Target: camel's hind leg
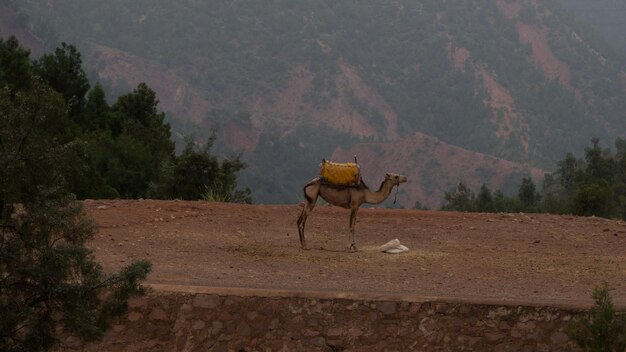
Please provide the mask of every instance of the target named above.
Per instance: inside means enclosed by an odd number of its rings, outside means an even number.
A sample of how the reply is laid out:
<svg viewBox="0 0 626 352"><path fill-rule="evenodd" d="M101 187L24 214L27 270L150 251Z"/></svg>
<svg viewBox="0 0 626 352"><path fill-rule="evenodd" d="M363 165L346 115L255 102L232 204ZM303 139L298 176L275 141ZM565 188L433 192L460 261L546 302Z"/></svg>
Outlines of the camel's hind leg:
<svg viewBox="0 0 626 352"><path fill-rule="evenodd" d="M307 249L306 241L305 236L305 226L308 215L314 208L317 200L318 194L318 188L312 187L314 185L307 184L304 188L305 203L302 212L297 221L298 229L299 233L299 237L302 249Z"/></svg>
<svg viewBox="0 0 626 352"><path fill-rule="evenodd" d="M359 208L355 207L356 208L351 208L350 218L349 231L349 243L347 249L348 251L355 252L357 251L355 235L356 216Z"/></svg>
<svg viewBox="0 0 626 352"><path fill-rule="evenodd" d="M304 231L306 222L310 209L307 202L303 208L302 212L297 221L298 229L299 233L299 237L302 249L307 249L305 236Z"/></svg>

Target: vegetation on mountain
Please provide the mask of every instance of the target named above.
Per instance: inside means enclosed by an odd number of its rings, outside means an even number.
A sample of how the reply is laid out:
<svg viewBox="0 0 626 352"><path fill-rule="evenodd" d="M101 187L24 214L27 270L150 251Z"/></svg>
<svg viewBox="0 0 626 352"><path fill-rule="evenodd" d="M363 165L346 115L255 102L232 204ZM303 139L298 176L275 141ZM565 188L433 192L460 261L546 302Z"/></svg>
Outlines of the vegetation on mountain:
<svg viewBox="0 0 626 352"><path fill-rule="evenodd" d="M506 197L498 189L493 193L483 184L477 196L461 182L456 188L445 193L443 210L473 211L480 212L539 212L626 219L626 141L619 138L615 141L616 151L600 147L598 139L592 139L592 146L586 149L584 158L578 159L569 152L563 160L557 163L556 173L545 175L542 192L538 192L532 179L528 177L523 178L516 197Z"/></svg>
<svg viewBox="0 0 626 352"><path fill-rule="evenodd" d="M64 179L70 189L79 199L90 198L136 198L156 195L151 188L154 184L163 183L166 176L171 186L188 183L186 172L196 167L189 159L189 154L209 160L213 167L203 170L202 183L194 192L179 193L172 188L160 188L158 198L170 198L201 199L207 188L214 189L230 201L250 201L249 191L237 191L236 174L245 167L240 155L220 162L209 153L210 144L200 153L188 149L180 156L176 156L169 126L163 112L158 111L158 100L154 91L142 82L130 93L119 96L114 104L109 105L103 87L97 83L92 90L82 66L81 55L74 46L64 43L53 52L31 62L27 50L21 48L13 37L4 42L4 49L13 52L2 57L2 73L0 77L11 94L15 94L34 85L43 85L59 94L62 100L62 108L68 110L49 130L60 144L72 141L75 146L76 161L65 165ZM177 174L165 175L168 164L177 165Z"/></svg>
<svg viewBox="0 0 626 352"><path fill-rule="evenodd" d="M38 0L16 5L42 38L62 38L76 43L89 53L95 76L109 77L111 87L126 85L124 71L113 75L106 48L114 48L177 75L206 102L207 110L184 115L198 106L184 95L171 100L181 105L171 117L176 128L206 128L215 122L209 111L249 111L247 126L260 131L259 141L272 140L275 150L284 150L301 124L317 130L318 143L306 152L316 161L326 156L347 134L349 143L357 143L359 138L369 138L382 144L397 138L408 138L418 132L475 152L550 169L565 152L582 150L592 136L611 141L625 132L626 124L622 118L625 108L624 57L564 11L557 0L526 1L516 0L418 1L352 1L332 2L321 0L293 2L278 0L260 4L242 0L213 2L125 1L66 0L51 2ZM259 151L246 154L245 161L251 168L241 171L245 185L253 186L255 197L262 201L283 202L293 198L304 179L290 177L282 178L252 170L283 168L282 163L296 164L301 156L292 152L287 159ZM234 122L237 114L226 114L221 122ZM419 174L419 170L400 170L410 178ZM255 142L249 150L266 148ZM224 151L230 146L215 146ZM256 188L256 182L268 185ZM390 156L380 155L381 162Z"/></svg>
<svg viewBox="0 0 626 352"><path fill-rule="evenodd" d="M211 154L211 148L215 141L216 135L214 130L209 139L202 149L198 148L193 140L188 140L187 144L180 155L176 158L162 163L159 178L150 184L148 194L150 198L161 199L167 199L171 198L189 200L203 199L209 201L252 203L251 192L249 188L241 190L236 189L237 185L237 173L247 166L240 160L240 156L224 160L220 163L215 156Z"/></svg>

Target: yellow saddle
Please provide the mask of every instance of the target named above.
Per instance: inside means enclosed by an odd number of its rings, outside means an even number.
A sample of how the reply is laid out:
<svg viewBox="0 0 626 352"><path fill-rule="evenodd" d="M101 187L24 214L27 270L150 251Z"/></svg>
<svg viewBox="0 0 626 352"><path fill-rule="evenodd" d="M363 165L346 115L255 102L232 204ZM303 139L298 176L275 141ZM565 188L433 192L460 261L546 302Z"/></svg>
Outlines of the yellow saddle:
<svg viewBox="0 0 626 352"><path fill-rule="evenodd" d="M360 184L360 168L358 164L354 163L339 163L323 160L320 169L320 176L324 181L335 185L354 186Z"/></svg>

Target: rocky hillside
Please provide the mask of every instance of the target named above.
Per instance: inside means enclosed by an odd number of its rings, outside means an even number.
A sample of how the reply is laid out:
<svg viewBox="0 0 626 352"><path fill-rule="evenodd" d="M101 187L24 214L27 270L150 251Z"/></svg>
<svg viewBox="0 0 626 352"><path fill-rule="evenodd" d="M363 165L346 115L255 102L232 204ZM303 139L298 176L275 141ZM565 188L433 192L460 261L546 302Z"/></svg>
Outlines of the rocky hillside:
<svg viewBox="0 0 626 352"><path fill-rule="evenodd" d="M339 3L316 0L293 2L285 0L257 3L243 1L189 2L152 1L32 0L25 3L12 2L12 12L35 35L48 43L60 39L76 44L84 55L86 71L106 86L111 95L145 81L158 93L161 105L178 136L193 133L201 142L212 125L220 125L219 151L226 155L242 151L249 167L239 181L253 190L254 201L277 203L297 201L301 196L300 186L317 173L317 165L323 157L348 162L356 153L370 185L377 186L385 170L405 174L411 182L398 195L399 202L408 208L419 202L436 208L445 192L461 180L476 189L481 183L513 193L521 176L530 174L539 181L544 170L549 170L569 151L580 154L592 137L598 137L607 145L626 133L626 82L625 59L580 26L552 0L381 1L344 1ZM1 35L13 32L4 26Z"/></svg>

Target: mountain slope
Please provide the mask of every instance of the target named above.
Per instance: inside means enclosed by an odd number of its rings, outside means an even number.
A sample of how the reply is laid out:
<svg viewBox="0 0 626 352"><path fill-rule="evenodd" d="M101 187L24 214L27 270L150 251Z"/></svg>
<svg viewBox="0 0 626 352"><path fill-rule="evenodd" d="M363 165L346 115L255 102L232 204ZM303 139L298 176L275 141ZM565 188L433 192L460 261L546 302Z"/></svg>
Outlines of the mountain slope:
<svg viewBox="0 0 626 352"><path fill-rule="evenodd" d="M626 78L623 58L593 41L583 27L575 26L554 0L547 0L383 1L274 1L257 3L240 0L211 2L125 1L31 0L17 10L30 18L34 28L55 28L58 33L39 33L40 38L59 38L76 43L85 55L86 67L113 91L145 81L156 90L174 128L180 134L194 133L200 141L213 124L220 124L220 152L227 153L244 150L249 167L240 181L252 189L256 202L291 202L300 198L300 185L317 173L317 164L323 157L350 160L354 150L365 167L406 174L412 182L409 193L400 196L406 207L418 201L436 208L441 200L436 198L459 180L514 191L514 185L526 172L540 178L540 168L550 168L569 151L580 153L594 136L609 144L626 132ZM481 169L479 173L458 166L460 161L425 140L436 140L448 150L463 150L463 162ZM391 163L400 151L421 154L398 163ZM509 162L483 162L501 159Z"/></svg>
<svg viewBox="0 0 626 352"><path fill-rule="evenodd" d="M41 55L45 52L45 42L34 34L28 27L26 18L19 12L15 6L9 3L0 3L0 37L15 36L25 48L29 48L33 56L37 57Z"/></svg>
<svg viewBox="0 0 626 352"><path fill-rule="evenodd" d="M577 17L594 28L598 32L609 42L622 50L622 53L626 53L626 37L624 34L626 31L626 2L619 0L597 0L593 1L581 0L560 0L559 3L565 8L571 11Z"/></svg>
<svg viewBox="0 0 626 352"><path fill-rule="evenodd" d="M479 189L483 182L492 189L500 188L508 193L517 192L520 177L528 175L539 181L543 175L543 170L487 155L483 155L444 143L438 139L419 133L395 141L383 144L377 143L363 143L357 144L348 149L338 148L333 152L332 157L338 160L349 160L353 155L357 155L367 183L372 189L377 189L386 172L394 170L415 170L411 175L411 182L398 188L398 197L405 206L413 206L417 202L428 205L439 204L444 197L444 193L455 187L460 180L472 189ZM442 175L455 175L452 177L442 177Z"/></svg>

